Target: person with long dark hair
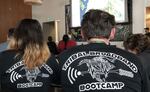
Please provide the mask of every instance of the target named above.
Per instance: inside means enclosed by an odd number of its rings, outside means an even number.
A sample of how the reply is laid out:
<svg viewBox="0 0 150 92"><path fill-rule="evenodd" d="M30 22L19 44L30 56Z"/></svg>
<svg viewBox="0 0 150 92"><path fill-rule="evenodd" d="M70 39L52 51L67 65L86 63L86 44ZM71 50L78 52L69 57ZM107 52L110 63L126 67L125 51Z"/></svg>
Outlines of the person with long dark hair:
<svg viewBox="0 0 150 92"><path fill-rule="evenodd" d="M14 32L13 37L10 41L9 44L9 50L5 51L0 54L0 80L1 90L0 92L49 92L50 85L55 82L58 67L58 65L56 61L54 56L52 56L50 52L46 42L45 43L44 39L40 23L37 20L33 19L22 19L16 28Z"/></svg>
<svg viewBox="0 0 150 92"><path fill-rule="evenodd" d="M77 45L76 41L70 39L68 35L66 33L64 36L63 34L63 38L60 42L59 40L58 47L58 52L60 53L67 49L68 49Z"/></svg>
<svg viewBox="0 0 150 92"><path fill-rule="evenodd" d="M8 30L7 37L7 41L4 42L0 44L0 52L7 50L8 45L9 41L13 36L13 33L15 28L11 28Z"/></svg>

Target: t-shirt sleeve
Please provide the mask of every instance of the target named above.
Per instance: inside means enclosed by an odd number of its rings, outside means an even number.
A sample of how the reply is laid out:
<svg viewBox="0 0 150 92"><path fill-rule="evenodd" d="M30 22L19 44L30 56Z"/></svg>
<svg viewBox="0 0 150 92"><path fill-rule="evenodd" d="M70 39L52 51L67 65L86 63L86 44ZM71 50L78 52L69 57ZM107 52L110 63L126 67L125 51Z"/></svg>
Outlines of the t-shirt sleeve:
<svg viewBox="0 0 150 92"><path fill-rule="evenodd" d="M61 81L60 83L60 71L59 64L54 56L51 57L49 62L51 63L51 66L53 70L53 75L52 84L55 85L60 85Z"/></svg>

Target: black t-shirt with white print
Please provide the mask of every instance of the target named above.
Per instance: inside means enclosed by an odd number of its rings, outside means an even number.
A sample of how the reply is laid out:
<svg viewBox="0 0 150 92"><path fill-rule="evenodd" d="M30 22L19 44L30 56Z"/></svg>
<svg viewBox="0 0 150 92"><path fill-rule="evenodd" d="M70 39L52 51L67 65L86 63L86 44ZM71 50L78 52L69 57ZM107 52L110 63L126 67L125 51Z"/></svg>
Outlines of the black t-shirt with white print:
<svg viewBox="0 0 150 92"><path fill-rule="evenodd" d="M5 51L0 54L0 80L1 90L0 92L50 92L47 90L49 90L51 83L59 83L56 81L60 80L57 78L58 66L58 65L54 56L51 56L48 61L41 66L39 67L35 67L35 68L30 70L26 67L25 67L22 58L21 60L22 56L21 55L16 57L16 55L17 51L11 50L7 51Z"/></svg>
<svg viewBox="0 0 150 92"><path fill-rule="evenodd" d="M115 47L115 46L106 45L102 43L92 43L90 44L77 46L70 49L60 54L57 58L60 64L61 72L61 79L62 85L64 88L64 92L114 92L148 92L148 86L147 79L145 71L144 71L140 62L136 56L130 53Z"/></svg>

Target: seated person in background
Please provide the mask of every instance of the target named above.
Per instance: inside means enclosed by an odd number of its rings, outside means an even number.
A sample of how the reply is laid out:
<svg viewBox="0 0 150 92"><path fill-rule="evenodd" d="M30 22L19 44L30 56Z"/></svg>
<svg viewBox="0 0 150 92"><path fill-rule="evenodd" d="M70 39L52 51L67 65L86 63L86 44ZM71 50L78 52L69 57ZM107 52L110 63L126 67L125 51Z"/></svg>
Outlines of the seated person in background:
<svg viewBox="0 0 150 92"><path fill-rule="evenodd" d="M57 55L58 54L57 47L56 43L54 42L51 36L50 37L49 35L47 44L49 48L49 49L52 54Z"/></svg>
<svg viewBox="0 0 150 92"><path fill-rule="evenodd" d="M83 19L81 23L81 28L83 36L87 41L88 43L89 44L76 46L70 49L68 49L57 56L58 61L59 61L61 73L61 82L64 89L64 92L148 92L148 79L140 61L134 54L128 52L118 48L114 46L109 45L110 41L114 38L115 32L115 20L114 16L104 11L98 10L89 10L83 17Z"/></svg>
<svg viewBox="0 0 150 92"><path fill-rule="evenodd" d="M72 47L77 45L76 41L72 40L71 41L69 37L66 33L64 36L63 34L63 38L60 42L59 40L58 47L58 52L60 53L65 50Z"/></svg>
<svg viewBox="0 0 150 92"><path fill-rule="evenodd" d="M148 27L146 27L145 29L144 27L145 33L149 33L150 31Z"/></svg>
<svg viewBox="0 0 150 92"><path fill-rule="evenodd" d="M8 31L7 37L7 41L0 44L0 52L1 52L7 49L8 45L8 43L13 36L14 31L15 29L14 28L10 28Z"/></svg>
<svg viewBox="0 0 150 92"><path fill-rule="evenodd" d="M44 39L42 31L40 24L37 20L31 19L22 19L19 24L16 28L14 32L13 38L11 39L9 43L9 47L10 49L5 51L0 54L0 92L49 92L50 86L55 80L55 84L56 82L57 76L58 69L58 65L56 61L55 57L50 54L49 49Z"/></svg>
<svg viewBox="0 0 150 92"><path fill-rule="evenodd" d="M144 67L148 74L149 79L150 81L150 60L149 62L150 58L150 40L146 35L142 34L134 34L130 36L129 36L123 43L126 50L137 55L140 59Z"/></svg>
<svg viewBox="0 0 150 92"><path fill-rule="evenodd" d="M150 32L144 34L150 39Z"/></svg>
<svg viewBox="0 0 150 92"><path fill-rule="evenodd" d="M142 34L133 34L129 36L123 43L125 50L129 51L130 52L136 54L140 54L141 53L148 48L149 48L149 44L150 40L149 39L146 35Z"/></svg>

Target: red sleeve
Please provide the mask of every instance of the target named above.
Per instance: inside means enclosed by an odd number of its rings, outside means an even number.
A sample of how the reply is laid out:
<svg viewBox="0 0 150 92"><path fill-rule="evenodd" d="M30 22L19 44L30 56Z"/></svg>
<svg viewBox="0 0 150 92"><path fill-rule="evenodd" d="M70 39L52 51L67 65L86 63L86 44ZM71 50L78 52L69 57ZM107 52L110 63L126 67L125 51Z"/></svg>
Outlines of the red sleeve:
<svg viewBox="0 0 150 92"><path fill-rule="evenodd" d="M58 51L59 53L63 51L64 49L64 42L62 41L61 40L58 44Z"/></svg>
<svg viewBox="0 0 150 92"><path fill-rule="evenodd" d="M67 43L67 48L69 48L77 45L76 42L77 41L71 40Z"/></svg>

